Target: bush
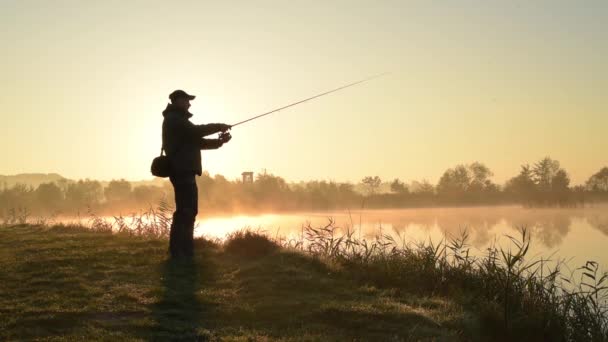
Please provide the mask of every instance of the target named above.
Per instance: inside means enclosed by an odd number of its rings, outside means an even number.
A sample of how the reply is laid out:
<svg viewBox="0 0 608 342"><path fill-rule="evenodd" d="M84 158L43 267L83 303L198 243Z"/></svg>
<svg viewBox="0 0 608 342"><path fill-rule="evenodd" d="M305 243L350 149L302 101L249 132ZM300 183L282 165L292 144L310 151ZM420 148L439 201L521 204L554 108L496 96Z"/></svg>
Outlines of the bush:
<svg viewBox="0 0 608 342"><path fill-rule="evenodd" d="M261 257L272 253L278 250L279 245L272 241L265 235L259 232L255 232L250 230L241 230L229 234L224 244L224 250L228 253L243 257Z"/></svg>

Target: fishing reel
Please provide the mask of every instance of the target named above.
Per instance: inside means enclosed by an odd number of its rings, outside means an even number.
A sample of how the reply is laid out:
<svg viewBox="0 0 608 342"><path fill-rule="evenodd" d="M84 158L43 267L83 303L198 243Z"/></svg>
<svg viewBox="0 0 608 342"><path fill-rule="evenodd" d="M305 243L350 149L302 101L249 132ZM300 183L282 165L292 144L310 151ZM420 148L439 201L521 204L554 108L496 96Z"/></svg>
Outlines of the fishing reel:
<svg viewBox="0 0 608 342"><path fill-rule="evenodd" d="M220 132L219 135L218 139L223 143L226 143L230 141L232 137L229 131L223 131L225 132Z"/></svg>

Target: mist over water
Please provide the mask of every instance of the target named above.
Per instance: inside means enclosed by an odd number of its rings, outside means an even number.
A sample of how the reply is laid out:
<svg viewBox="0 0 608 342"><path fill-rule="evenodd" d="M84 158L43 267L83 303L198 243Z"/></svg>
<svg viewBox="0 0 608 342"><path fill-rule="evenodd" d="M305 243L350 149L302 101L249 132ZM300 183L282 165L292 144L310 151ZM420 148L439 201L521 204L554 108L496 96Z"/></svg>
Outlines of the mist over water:
<svg viewBox="0 0 608 342"><path fill-rule="evenodd" d="M519 206L497 206L391 209L345 210L289 213L268 213L256 215L232 215L218 216L211 214L199 213L194 232L195 236L222 239L232 232L244 229L261 231L273 238L304 239L304 226L309 225L314 228L326 227L331 219L337 236L353 230L355 238L372 240L379 234L389 235L402 244L413 244L431 241L436 244L443 240L461 237L466 232L471 255L479 256L485 253L490 246L508 248L513 245L509 237L521 238L521 228L526 228L532 238L527 260L549 259L553 261L562 261L573 270L590 260L599 262L603 269L608 269L608 204L599 204L591 206L572 208L527 208ZM86 218L62 217L56 221L86 225L90 220ZM115 219L111 216L102 216L109 223Z"/></svg>
<svg viewBox="0 0 608 342"><path fill-rule="evenodd" d="M338 211L286 214L267 214L252 216L199 217L194 235L221 238L233 231L245 228L261 230L274 237L297 238L302 237L302 227L310 223L311 227L321 227L327 225L330 218L334 220L339 234L353 229L357 237L372 239L378 234L388 234L405 244L426 241L438 242L446 238L460 237L466 230L472 254L477 255L484 253L488 247L494 244L509 248L510 240L507 236L520 237L520 228L524 227L531 233L532 241L529 257L536 258L566 259L566 264L572 268L578 267L588 260L594 260L605 266L608 262L608 205L603 204L597 206L581 208L559 208L531 209L515 206L405 209L387 210Z"/></svg>

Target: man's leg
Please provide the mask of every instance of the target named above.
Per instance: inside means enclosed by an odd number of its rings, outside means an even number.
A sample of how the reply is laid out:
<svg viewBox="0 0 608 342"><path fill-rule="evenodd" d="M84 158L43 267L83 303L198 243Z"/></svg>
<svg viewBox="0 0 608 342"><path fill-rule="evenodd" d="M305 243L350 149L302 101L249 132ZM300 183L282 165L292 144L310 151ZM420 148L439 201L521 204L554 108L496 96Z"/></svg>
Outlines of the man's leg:
<svg viewBox="0 0 608 342"><path fill-rule="evenodd" d="M196 216L198 212L198 191L194 176L191 183L189 183L188 194L188 200L190 211L188 211L188 216L186 221L184 224L185 229L183 231L183 251L186 256L194 256L194 248L193 233Z"/></svg>
<svg viewBox="0 0 608 342"><path fill-rule="evenodd" d="M181 175L171 176L170 178L175 190L175 198L176 208L170 234L170 249L172 257L187 255L192 255L193 248L189 246L193 243L192 237L194 221L197 213L198 205L198 198L197 189L195 181L195 176L193 175Z"/></svg>
<svg viewBox="0 0 608 342"><path fill-rule="evenodd" d="M174 212L170 230L169 243L169 252L172 257L177 257L181 254L179 246L180 245L179 241L181 236L180 232L183 228L183 212L182 208L183 204L183 193L181 185L182 180L176 176L170 176L170 180L174 188L175 208Z"/></svg>
<svg viewBox="0 0 608 342"><path fill-rule="evenodd" d="M179 235L178 231L180 228L179 217L177 214L177 210L175 211L173 215L173 219L171 224L169 240L169 251L172 257L174 257L178 256L179 252L178 243Z"/></svg>

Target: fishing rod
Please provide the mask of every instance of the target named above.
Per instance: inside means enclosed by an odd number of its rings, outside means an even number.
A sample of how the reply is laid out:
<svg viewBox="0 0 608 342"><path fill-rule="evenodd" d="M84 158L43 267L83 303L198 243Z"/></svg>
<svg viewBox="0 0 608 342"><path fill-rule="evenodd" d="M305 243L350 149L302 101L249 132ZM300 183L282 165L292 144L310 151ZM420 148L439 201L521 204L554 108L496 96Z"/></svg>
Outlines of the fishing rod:
<svg viewBox="0 0 608 342"><path fill-rule="evenodd" d="M242 124L262 117L282 110L291 107L314 99L343 89L357 85L388 74L389 73L383 73L374 75L358 81L336 88L314 96L298 101L276 109L270 111L250 118L231 125L231 128Z"/></svg>

